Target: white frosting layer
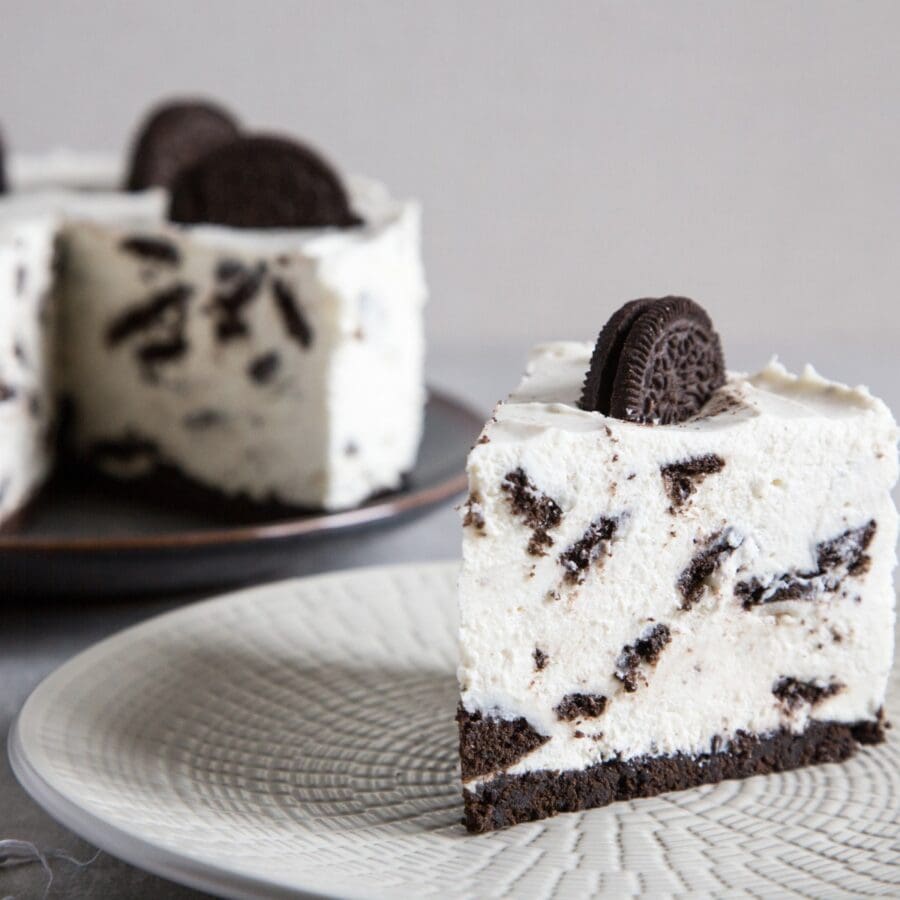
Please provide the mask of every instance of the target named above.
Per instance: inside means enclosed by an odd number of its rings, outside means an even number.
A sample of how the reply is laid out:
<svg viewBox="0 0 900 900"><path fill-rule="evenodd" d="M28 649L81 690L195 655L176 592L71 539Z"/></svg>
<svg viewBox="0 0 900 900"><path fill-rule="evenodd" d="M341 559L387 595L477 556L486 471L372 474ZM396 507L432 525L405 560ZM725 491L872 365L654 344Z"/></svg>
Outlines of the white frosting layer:
<svg viewBox="0 0 900 900"><path fill-rule="evenodd" d="M56 220L52 217L37 217L12 224L0 222L0 377L0 525L28 501L46 476L52 461L49 436L54 410L52 353L53 311L50 301Z"/></svg>
<svg viewBox="0 0 900 900"><path fill-rule="evenodd" d="M61 147L44 153L30 154L13 154L8 161L10 188L16 192L47 189L69 189L114 191L124 180L122 161L117 155L103 152L89 152Z"/></svg>
<svg viewBox="0 0 900 900"><path fill-rule="evenodd" d="M609 757L709 752L714 736L726 740L740 730L762 734L784 727L801 731L810 717L848 723L874 719L882 704L893 652L894 591L892 584L898 517L889 493L897 478L897 429L889 410L864 388L851 389L822 379L809 367L797 378L773 362L755 377L732 375L699 418L675 426L643 426L579 410L576 405L593 347L584 343L557 343L536 348L523 381L507 403L499 404L470 455L468 470L474 513L465 529L460 587L462 701L466 709L512 719L521 716L550 740L508 770L577 769ZM839 590L809 598L743 607L734 586L755 577L764 585L786 573L816 570L816 545L876 521L867 572L845 578ZM527 552L532 533L502 487L507 474L521 468L538 491L556 501L563 514L544 557ZM618 531L580 584L567 581L560 557L601 517L616 519ZM672 513L660 466L709 454L722 458L725 468L700 480L685 506ZM662 622L672 635L655 664L640 667L638 689L629 694L615 675L622 650ZM716 533L733 545L691 608L685 610L678 578ZM790 709L771 692L781 677L843 687L814 706L803 702ZM573 692L607 697L606 711L598 717L562 722L553 710ZM536 647L548 656L538 672L533 655Z"/></svg>

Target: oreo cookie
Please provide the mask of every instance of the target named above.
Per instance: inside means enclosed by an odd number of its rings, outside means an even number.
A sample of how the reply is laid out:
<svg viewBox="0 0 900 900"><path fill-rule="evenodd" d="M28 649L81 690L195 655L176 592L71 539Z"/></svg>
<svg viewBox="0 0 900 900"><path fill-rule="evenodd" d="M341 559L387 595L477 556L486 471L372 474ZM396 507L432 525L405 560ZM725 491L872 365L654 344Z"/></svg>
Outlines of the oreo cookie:
<svg viewBox="0 0 900 900"><path fill-rule="evenodd" d="M141 125L134 144L126 186L129 191L137 191L156 186L169 188L182 170L215 149L236 139L240 133L240 127L232 115L218 105L203 101L177 101L160 105L153 110Z"/></svg>
<svg viewBox="0 0 900 900"><path fill-rule="evenodd" d="M642 298L626 304L613 315L598 337L580 401L581 408L640 423L671 424L683 421L696 414L725 380L725 369L720 340L707 313L692 300L683 297Z"/></svg>
<svg viewBox="0 0 900 900"><path fill-rule="evenodd" d="M361 220L354 214L341 181L328 163L310 148L289 140L272 136L243 137L213 151L181 173L172 188L170 219L187 224L211 223L240 228L282 228L347 227L361 224Z"/></svg>

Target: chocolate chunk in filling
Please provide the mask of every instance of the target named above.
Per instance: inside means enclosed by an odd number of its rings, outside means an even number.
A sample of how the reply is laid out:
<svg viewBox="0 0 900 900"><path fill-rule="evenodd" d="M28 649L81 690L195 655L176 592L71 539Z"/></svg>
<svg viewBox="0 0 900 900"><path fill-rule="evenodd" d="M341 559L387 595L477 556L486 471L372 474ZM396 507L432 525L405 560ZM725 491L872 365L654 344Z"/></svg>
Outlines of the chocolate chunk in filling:
<svg viewBox="0 0 900 900"><path fill-rule="evenodd" d="M618 527L617 519L601 516L592 523L581 538L559 556L559 561L565 570L564 581L573 584L580 584L585 580L589 567L609 553L609 545Z"/></svg>
<svg viewBox="0 0 900 900"><path fill-rule="evenodd" d="M532 532L527 548L529 554L535 556L545 556L548 549L554 542L548 531L558 526L562 520L562 510L554 500L542 492L527 476L522 468L517 468L506 475L500 489L506 494L512 509Z"/></svg>
<svg viewBox="0 0 900 900"><path fill-rule="evenodd" d="M680 575L677 582L678 589L682 596L682 610L689 610L702 596L708 580L715 572L726 558L741 544L731 530L712 534L704 543L704 548L694 556L688 566Z"/></svg>
<svg viewBox="0 0 900 900"><path fill-rule="evenodd" d="M459 732L461 768L463 780L468 780L507 768L549 740L549 736L541 735L522 717L507 719L484 715L480 712L469 712L460 704L456 716Z"/></svg>
<svg viewBox="0 0 900 900"><path fill-rule="evenodd" d="M606 709L607 699L604 695L595 694L573 693L565 696L555 708L555 713L560 720L571 721L583 718L595 718L601 716Z"/></svg>
<svg viewBox="0 0 900 900"><path fill-rule="evenodd" d="M776 681L772 688L772 692L788 710L792 710L805 703L814 706L821 701L838 693L844 688L844 684L834 681L824 684L820 684L813 681L803 681L787 676L783 676Z"/></svg>
<svg viewBox="0 0 900 900"><path fill-rule="evenodd" d="M667 625L659 623L644 632L640 638L633 644L625 645L617 661L615 675L627 692L635 692L645 678L641 672L642 666L652 666L657 663L663 649L671 641L671 632Z"/></svg>
<svg viewBox="0 0 900 900"><path fill-rule="evenodd" d="M166 264L175 265L180 261L180 252L177 246L172 242L163 238L152 236L133 235L123 239L120 244L120 249L142 259Z"/></svg>
<svg viewBox="0 0 900 900"><path fill-rule="evenodd" d="M801 571L793 570L782 574L767 582L755 576L735 585L735 594L741 601L744 608L749 610L754 606L793 600L808 600L838 591L847 577L860 577L867 572L871 564L871 558L866 552L876 533L877 524L874 519L861 526L846 530L835 538L820 542L816 547L816 569L812 571Z"/></svg>
<svg viewBox="0 0 900 900"><path fill-rule="evenodd" d="M669 512L673 514L685 506L699 485L707 475L720 472L725 466L724 460L717 455L710 453L662 466L660 470L666 493L670 501Z"/></svg>
<svg viewBox="0 0 900 900"><path fill-rule="evenodd" d="M260 356L251 361L248 367L248 376L253 380L260 384L267 384L273 379L277 372L280 365L280 358L278 352L272 351Z"/></svg>
<svg viewBox="0 0 900 900"><path fill-rule="evenodd" d="M537 647L536 646L533 652L534 667L536 671L542 671L547 665L549 661L549 656L544 651Z"/></svg>
<svg viewBox="0 0 900 900"><path fill-rule="evenodd" d="M147 300L128 309L112 320L107 329L106 336L107 343L111 346L115 346L134 335L139 334L157 326L174 324L178 330L183 323L186 310L186 306L193 289L187 284L178 283L153 295Z"/></svg>
<svg viewBox="0 0 900 900"><path fill-rule="evenodd" d="M244 318L247 306L259 296L266 271L266 264L261 262L253 268L242 266L228 279L229 283L219 288L213 298L212 309L216 317L216 335L219 341L226 342L249 335L249 327Z"/></svg>
<svg viewBox="0 0 900 900"><path fill-rule="evenodd" d="M273 281L273 291L277 307L288 334L304 348L308 348L313 340L313 332L292 290L286 282L276 277Z"/></svg>

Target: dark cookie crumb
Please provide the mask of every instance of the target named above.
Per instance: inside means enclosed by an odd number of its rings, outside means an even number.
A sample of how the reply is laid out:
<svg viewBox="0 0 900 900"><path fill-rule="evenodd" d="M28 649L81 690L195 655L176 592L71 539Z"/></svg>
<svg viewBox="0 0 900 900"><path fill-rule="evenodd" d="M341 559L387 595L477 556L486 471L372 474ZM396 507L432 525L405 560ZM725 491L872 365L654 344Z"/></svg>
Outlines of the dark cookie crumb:
<svg viewBox="0 0 900 900"><path fill-rule="evenodd" d="M565 569L564 580L572 584L579 584L583 582L591 565L608 553L609 544L614 536L618 526L618 519L601 516L592 523L581 538L559 556L559 562Z"/></svg>
<svg viewBox="0 0 900 900"><path fill-rule="evenodd" d="M660 470L666 492L670 501L669 512L673 514L685 506L694 492L707 475L720 472L725 466L724 460L716 454L710 453L662 466Z"/></svg>
<svg viewBox="0 0 900 900"><path fill-rule="evenodd" d="M16 389L7 383L0 382L0 402L6 402L15 398L17 394Z"/></svg>
<svg viewBox="0 0 900 900"><path fill-rule="evenodd" d="M549 656L544 651L537 647L536 646L533 652L534 668L537 671L542 671L547 665L549 661Z"/></svg>
<svg viewBox="0 0 900 900"><path fill-rule="evenodd" d="M603 714L607 705L607 698L603 695L595 694L573 693L565 696L555 708L555 713L560 720L571 721L581 718L596 718Z"/></svg>
<svg viewBox="0 0 900 900"><path fill-rule="evenodd" d="M756 576L735 585L735 595L741 600L744 609L749 610L754 606L790 600L809 600L821 593L830 594L840 590L846 577L860 577L867 572L871 564L871 558L866 552L877 530L877 524L874 519L859 527L847 530L835 538L820 542L816 548L817 567L814 571L798 572L794 570L780 575L767 584Z"/></svg>
<svg viewBox="0 0 900 900"><path fill-rule="evenodd" d="M153 295L147 300L128 309L112 320L106 331L106 341L111 346L115 346L132 336L147 330L154 326L161 324L171 315L175 321L176 329L180 330L185 316L187 302L193 291L190 285L178 283L171 287Z"/></svg>
<svg viewBox="0 0 900 900"><path fill-rule="evenodd" d="M120 249L143 259L177 266L180 260L180 252L178 248L173 242L160 237L133 235L123 239L120 244Z"/></svg>
<svg viewBox="0 0 900 900"><path fill-rule="evenodd" d="M280 356L275 350L262 355L251 361L248 367L248 376L253 380L261 384L265 384L270 382L276 374L280 365Z"/></svg>
<svg viewBox="0 0 900 900"><path fill-rule="evenodd" d="M352 457L358 455L359 451L359 447L357 443L351 440L345 444L344 451L345 456Z"/></svg>
<svg viewBox="0 0 900 900"><path fill-rule="evenodd" d="M212 409L202 409L188 414L184 417L183 422L185 428L192 430L205 430L222 424L225 420L224 414L218 410Z"/></svg>
<svg viewBox="0 0 900 900"><path fill-rule="evenodd" d="M535 556L545 556L547 548L553 545L553 538L546 532L559 525L562 519L562 510L554 500L542 492L537 487L527 476L522 468L517 468L506 475L500 489L507 495L513 511L523 520L525 525L533 530L526 551Z"/></svg>
<svg viewBox="0 0 900 900"><path fill-rule="evenodd" d="M293 292L286 282L276 277L273 281L273 288L275 300L288 334L305 348L309 347L313 340L313 333Z"/></svg>
<svg viewBox="0 0 900 900"><path fill-rule="evenodd" d="M776 681L772 688L772 692L784 705L787 709L792 710L805 703L814 706L823 700L840 692L845 686L838 682L833 682L823 685L818 684L812 681L803 681L787 676L783 676Z"/></svg>
<svg viewBox="0 0 900 900"><path fill-rule="evenodd" d="M541 735L522 717L507 719L484 715L480 712L468 712L460 703L456 718L459 730L460 757L463 780L468 780L508 768L520 759L549 740L549 736Z"/></svg>
<svg viewBox="0 0 900 900"><path fill-rule="evenodd" d="M485 528L485 521L482 510L480 495L476 492L472 492L464 505L465 512L463 520L463 526L473 528L482 533Z"/></svg>
<svg viewBox="0 0 900 900"><path fill-rule="evenodd" d="M487 434L482 434L478 439L476 443L480 445L489 443L490 439Z"/></svg>
<svg viewBox="0 0 900 900"><path fill-rule="evenodd" d="M139 359L146 367L151 367L158 363L174 361L184 356L190 348L187 340L180 334L163 341L156 341L147 343L138 348L137 353Z"/></svg>
<svg viewBox="0 0 900 900"><path fill-rule="evenodd" d="M266 272L266 264L261 262L253 268L243 266L228 279L229 284L218 289L212 301L212 309L217 316L216 327L216 336L222 343L249 335L249 327L244 319L244 312L247 306L259 296Z"/></svg>
<svg viewBox="0 0 900 900"><path fill-rule="evenodd" d="M663 649L671 641L671 632L667 625L659 623L649 629L632 645L625 645L617 661L617 666L614 676L621 681L626 692L635 692L639 686L641 681L640 669L644 665L656 665Z"/></svg>
<svg viewBox="0 0 900 900"><path fill-rule="evenodd" d="M732 542L732 533L728 531L723 533L717 532L704 541L704 549L694 556L688 566L679 576L677 586L682 596L682 610L689 610L703 594L707 580L719 567L727 556L737 548Z"/></svg>
<svg viewBox="0 0 900 900"><path fill-rule="evenodd" d="M18 265L15 270L15 293L17 297L21 297L25 292L28 274L24 265Z"/></svg>
<svg viewBox="0 0 900 900"><path fill-rule="evenodd" d="M215 273L217 280L229 280L237 276L246 272L246 268L242 262L233 258L221 258L217 264Z"/></svg>

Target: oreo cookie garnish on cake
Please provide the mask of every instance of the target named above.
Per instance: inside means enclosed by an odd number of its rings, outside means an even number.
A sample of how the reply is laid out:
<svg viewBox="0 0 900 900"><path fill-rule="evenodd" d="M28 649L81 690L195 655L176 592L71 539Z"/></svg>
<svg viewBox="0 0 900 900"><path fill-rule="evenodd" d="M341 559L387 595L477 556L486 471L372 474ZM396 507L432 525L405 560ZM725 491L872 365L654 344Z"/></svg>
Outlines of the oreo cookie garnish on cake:
<svg viewBox="0 0 900 900"><path fill-rule="evenodd" d="M898 475L896 423L885 405L866 390L828 382L809 367L796 377L774 361L753 377L725 372L720 341L705 310L684 297L630 301L612 315L595 343L561 342L536 347L519 388L495 409L468 458L469 496L477 499L478 527L464 517L460 604L460 726L466 827L486 831L555 814L696 785L845 759L861 745L883 739L882 707L892 658L893 584L898 518L890 493ZM485 734L528 734L514 755L498 754L492 743L472 741L471 721Z"/></svg>
<svg viewBox="0 0 900 900"><path fill-rule="evenodd" d="M636 422L670 424L694 416L724 382L725 366L719 338L705 310L689 298L669 296L665 298L636 300L626 304L611 318L598 337L582 393L581 408Z"/></svg>
<svg viewBox="0 0 900 900"><path fill-rule="evenodd" d="M153 187L170 188L179 173L212 150L236 139L240 134L240 126L233 115L217 104L199 100L174 100L159 105L150 112L140 127L134 142L126 185L128 191L138 191Z"/></svg>
<svg viewBox="0 0 900 900"><path fill-rule="evenodd" d="M331 227L344 228L361 224L361 220L353 211L346 191L339 177L327 161L312 149L298 142L275 136L251 135L236 139L214 150L181 171L173 185L169 217L174 221L187 224L215 224L248 229L289 229Z"/></svg>

